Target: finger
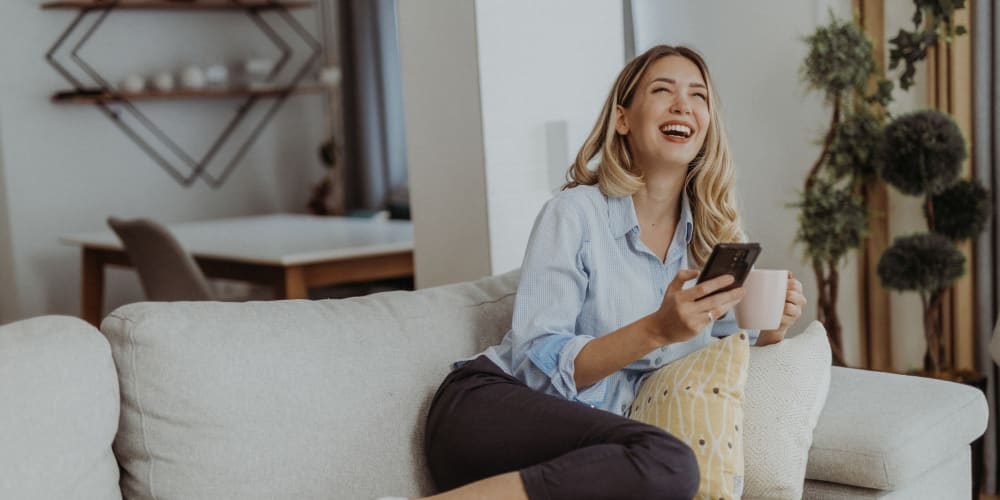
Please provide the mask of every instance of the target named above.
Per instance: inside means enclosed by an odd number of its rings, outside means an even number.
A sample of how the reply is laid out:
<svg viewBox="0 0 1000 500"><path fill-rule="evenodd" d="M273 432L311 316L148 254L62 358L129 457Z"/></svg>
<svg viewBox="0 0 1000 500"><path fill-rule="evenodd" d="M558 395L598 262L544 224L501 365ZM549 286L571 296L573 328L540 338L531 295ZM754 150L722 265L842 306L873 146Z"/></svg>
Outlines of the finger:
<svg viewBox="0 0 1000 500"><path fill-rule="evenodd" d="M699 273L699 270L689 269L685 269L679 271L668 287L668 292L673 293L681 290L684 283L697 277Z"/></svg>
<svg viewBox="0 0 1000 500"><path fill-rule="evenodd" d="M728 291L719 293L710 297L697 301L700 310L705 311L722 312L729 309L724 306L731 303L730 307L734 306L742 300L746 292L741 288L737 288ZM722 315L717 313L716 318Z"/></svg>
<svg viewBox="0 0 1000 500"><path fill-rule="evenodd" d="M717 321L724 318L742 299L742 296L739 299L728 301L711 308L705 313L712 313L712 318ZM730 291L725 293L731 293Z"/></svg>
<svg viewBox="0 0 1000 500"><path fill-rule="evenodd" d="M802 292L803 288L802 284L799 280L791 279L790 279L788 283L788 288L795 291Z"/></svg>
<svg viewBox="0 0 1000 500"><path fill-rule="evenodd" d="M802 307L807 303L805 296L803 294L796 292L790 292L786 298L786 303L790 303Z"/></svg>
<svg viewBox="0 0 1000 500"><path fill-rule="evenodd" d="M742 300L736 300L725 303L720 306L718 311L717 318L721 318L725 316L732 311L735 306Z"/></svg>
<svg viewBox="0 0 1000 500"><path fill-rule="evenodd" d="M712 293L732 284L736 280L732 275L726 274L709 280L702 283L685 291L685 298L696 301Z"/></svg>
<svg viewBox="0 0 1000 500"><path fill-rule="evenodd" d="M784 316L788 317L794 320L801 316L802 312L802 309L796 305L792 304L786 304L784 310Z"/></svg>

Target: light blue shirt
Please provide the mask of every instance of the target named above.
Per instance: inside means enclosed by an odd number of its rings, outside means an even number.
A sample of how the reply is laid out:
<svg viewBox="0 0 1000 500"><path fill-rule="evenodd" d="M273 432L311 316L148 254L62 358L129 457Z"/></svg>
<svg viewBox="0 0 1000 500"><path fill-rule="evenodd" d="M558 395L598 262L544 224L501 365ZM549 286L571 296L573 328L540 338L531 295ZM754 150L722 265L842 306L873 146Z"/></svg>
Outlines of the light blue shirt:
<svg viewBox="0 0 1000 500"><path fill-rule="evenodd" d="M640 230L631 196L608 198L595 186L579 186L559 193L545 204L536 219L521 270L511 327L501 343L482 352L495 364L533 389L623 415L631 404L645 375L711 343L714 337L730 335L739 331L731 313L713 323L690 340L661 347L592 385L578 391L574 379L575 357L588 342L618 329L658 309L667 287L679 271L688 267L688 249L694 229L690 207L686 194L682 198L680 218L664 262L640 240ZM749 331L751 345L756 341L759 332Z"/></svg>

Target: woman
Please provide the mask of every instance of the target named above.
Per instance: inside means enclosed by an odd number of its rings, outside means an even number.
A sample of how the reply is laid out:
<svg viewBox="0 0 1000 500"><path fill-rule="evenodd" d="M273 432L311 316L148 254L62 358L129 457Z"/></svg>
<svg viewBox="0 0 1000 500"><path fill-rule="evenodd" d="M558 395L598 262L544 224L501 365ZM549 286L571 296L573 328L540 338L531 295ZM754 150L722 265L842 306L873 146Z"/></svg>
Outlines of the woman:
<svg viewBox="0 0 1000 500"><path fill-rule="evenodd" d="M575 499L692 498L699 482L698 466L689 447L663 430L630 420L626 413L645 375L736 330L735 320L727 313L744 295L740 288L705 297L733 281L728 275L691 287L684 286L700 269L716 242L745 241L735 206L734 169L709 73L700 55L685 47L656 46L628 63L618 76L596 124L571 167L567 187L544 206L535 222L522 269L511 329L502 342L473 359L458 362L437 393L427 420L426 453L434 481L445 492L430 498ZM801 284L790 275L786 306L778 330L748 333L757 346L780 342L805 305ZM597 157L596 171L587 167Z"/></svg>

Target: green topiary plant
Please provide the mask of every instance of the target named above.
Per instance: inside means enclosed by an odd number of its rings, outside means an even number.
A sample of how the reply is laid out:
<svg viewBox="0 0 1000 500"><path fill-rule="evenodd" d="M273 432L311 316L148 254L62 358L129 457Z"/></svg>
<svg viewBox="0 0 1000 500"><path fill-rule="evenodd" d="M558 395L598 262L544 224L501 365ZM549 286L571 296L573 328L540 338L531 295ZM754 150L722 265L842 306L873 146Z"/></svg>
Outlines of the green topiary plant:
<svg viewBox="0 0 1000 500"><path fill-rule="evenodd" d="M940 111L930 110L900 116L887 126L880 152L880 175L903 193L924 196L924 215L930 232L897 238L881 257L876 270L885 288L901 291L914 291L920 294L923 310L924 334L927 345L924 360L924 370L930 372L948 371L952 368L944 357L944 346L941 340L941 304L944 292L965 273L965 258L955 243L975 237L984 229L990 210L989 195L985 188L975 180L959 180L961 165L967 156L965 142L960 129L948 115Z"/></svg>
<svg viewBox="0 0 1000 500"><path fill-rule="evenodd" d="M960 173L962 163L967 157L964 139L958 126L950 116L939 111L927 110L902 115L886 126L883 141L886 154L882 161L880 175L889 183L895 186L902 192L911 195L936 194L955 183Z"/></svg>
<svg viewBox="0 0 1000 500"><path fill-rule="evenodd" d="M964 8L965 0L914 0L915 10L913 18L914 31L901 29L895 38L890 40L890 69L896 69L900 62L904 62L904 71L900 78L900 85L903 90L909 89L913 83L917 63L925 58L929 48L937 44L941 38L948 42L955 36L959 36L966 33L966 28L962 26L953 26L955 10Z"/></svg>
<svg viewBox="0 0 1000 500"><path fill-rule="evenodd" d="M885 79L880 80L873 91L868 91L869 83L877 73L872 41L856 22L839 20L831 15L831 21L806 39L809 51L801 70L802 79L810 89L822 92L826 101L832 108L830 125L823 138L821 153L808 172L799 201L791 205L800 209L796 241L804 245L805 256L813 266L818 288L818 318L827 330L835 365L846 365L842 350L842 331L837 309L837 298L839 290L839 267L850 250L858 247L863 240L867 229L867 210L860 192L862 184L874 178L884 119L880 115L880 110L890 101L893 84Z"/></svg>
<svg viewBox="0 0 1000 500"><path fill-rule="evenodd" d="M980 183L970 180L961 180L932 198L930 206L934 208L934 213L925 215L934 221L934 226L936 231L954 241L958 241L970 239L980 234L985 227L991 209L989 193Z"/></svg>

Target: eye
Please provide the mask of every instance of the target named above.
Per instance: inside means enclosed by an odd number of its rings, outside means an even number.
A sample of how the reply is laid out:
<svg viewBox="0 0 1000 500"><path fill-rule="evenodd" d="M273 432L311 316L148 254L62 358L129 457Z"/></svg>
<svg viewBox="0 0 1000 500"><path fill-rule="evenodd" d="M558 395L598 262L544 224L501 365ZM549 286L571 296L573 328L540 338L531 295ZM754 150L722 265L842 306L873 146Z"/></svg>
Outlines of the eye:
<svg viewBox="0 0 1000 500"><path fill-rule="evenodd" d="M700 97L702 100L707 101L707 96L703 93L698 93L694 94L696 97Z"/></svg>
<svg viewBox="0 0 1000 500"><path fill-rule="evenodd" d="M672 92L669 88L665 87L657 87L659 88L654 88L653 93L657 93L662 91L665 92L671 93Z"/></svg>

